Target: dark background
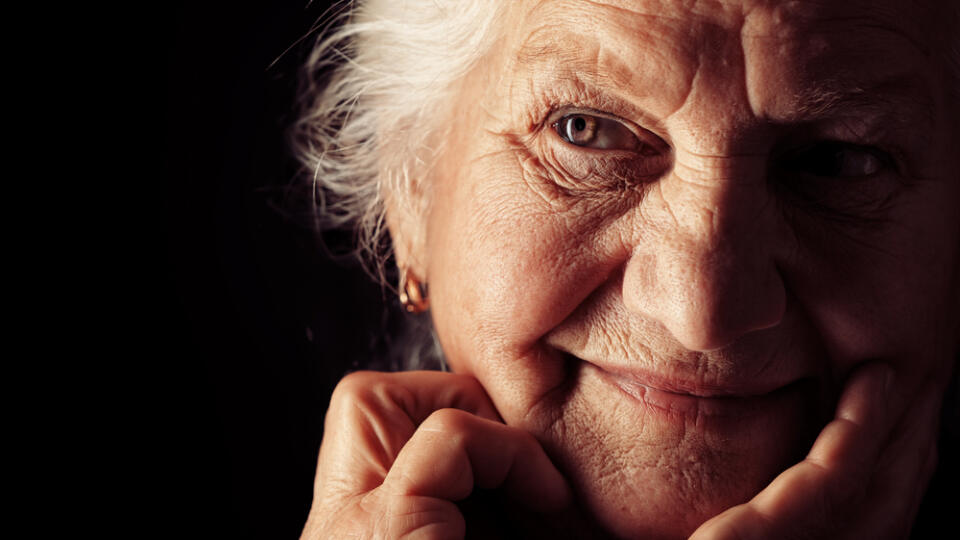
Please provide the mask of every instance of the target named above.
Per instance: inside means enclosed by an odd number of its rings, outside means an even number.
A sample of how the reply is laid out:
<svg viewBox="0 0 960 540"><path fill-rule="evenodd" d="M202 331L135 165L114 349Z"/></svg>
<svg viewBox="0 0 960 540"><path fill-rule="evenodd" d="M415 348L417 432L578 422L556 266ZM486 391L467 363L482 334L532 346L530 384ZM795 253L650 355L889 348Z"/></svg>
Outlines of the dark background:
<svg viewBox="0 0 960 540"><path fill-rule="evenodd" d="M181 2L172 8L163 34L166 65L166 154L161 227L164 258L159 282L149 284L159 294L151 309L160 325L154 342L159 370L168 375L160 385L157 408L164 419L162 459L170 466L158 468L167 486L164 497L177 521L178 537L215 538L297 538L308 512L324 410L336 379L372 354L384 314L384 292L355 265L331 261L295 199L303 194L289 191L298 170L286 144L285 131L292 119L298 69L314 39L303 39L331 3L296 0L276 2ZM333 251L350 242L349 234L325 238Z"/></svg>

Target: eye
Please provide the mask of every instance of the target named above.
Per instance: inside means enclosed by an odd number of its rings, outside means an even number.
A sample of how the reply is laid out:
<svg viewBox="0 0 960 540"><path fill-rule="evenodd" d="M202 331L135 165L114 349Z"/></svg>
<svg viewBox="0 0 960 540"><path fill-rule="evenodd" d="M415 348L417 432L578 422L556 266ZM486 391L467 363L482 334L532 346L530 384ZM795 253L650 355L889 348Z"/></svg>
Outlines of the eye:
<svg viewBox="0 0 960 540"><path fill-rule="evenodd" d="M787 157L784 164L787 170L817 177L848 178L859 178L873 176L892 166L892 157L878 149L835 141L826 141L814 144L800 150Z"/></svg>
<svg viewBox="0 0 960 540"><path fill-rule="evenodd" d="M604 117L585 114L571 114L563 117L553 124L553 128L564 141L573 145L588 148L606 150L638 150L643 144L631 130L618 121Z"/></svg>

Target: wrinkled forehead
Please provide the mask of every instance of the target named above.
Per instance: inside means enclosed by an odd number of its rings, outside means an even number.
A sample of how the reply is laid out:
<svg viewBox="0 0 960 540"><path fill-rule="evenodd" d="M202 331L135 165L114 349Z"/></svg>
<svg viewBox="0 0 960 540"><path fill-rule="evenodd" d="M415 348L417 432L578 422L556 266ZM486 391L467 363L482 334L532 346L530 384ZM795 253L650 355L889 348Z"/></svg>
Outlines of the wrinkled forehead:
<svg viewBox="0 0 960 540"><path fill-rule="evenodd" d="M939 1L875 0L814 1L810 0L597 0L548 0L536 3L518 2L515 30L510 37L510 71L530 73L565 72L592 79L592 83L623 89L639 100L656 93L655 115L667 114L688 99L694 81L707 82L719 91L734 80L742 81L744 89L726 88L727 92L745 91L764 103L752 103L757 109L779 109L785 115L800 102L808 108L836 96L844 98L884 89L908 102L925 101L928 109L935 109L943 94L944 41L939 31L938 15L948 10ZM772 80L788 83L792 96L762 95Z"/></svg>
<svg viewBox="0 0 960 540"><path fill-rule="evenodd" d="M711 26L732 31L742 31L745 36L774 32L847 31L868 32L872 30L908 40L929 54L934 41L934 28L946 13L957 10L951 6L955 0L657 0L541 0L537 2L519 2L514 5L520 12L525 26L548 26L564 19L588 27L600 23L611 30L625 30L630 33L638 28L639 23L651 26L686 27Z"/></svg>

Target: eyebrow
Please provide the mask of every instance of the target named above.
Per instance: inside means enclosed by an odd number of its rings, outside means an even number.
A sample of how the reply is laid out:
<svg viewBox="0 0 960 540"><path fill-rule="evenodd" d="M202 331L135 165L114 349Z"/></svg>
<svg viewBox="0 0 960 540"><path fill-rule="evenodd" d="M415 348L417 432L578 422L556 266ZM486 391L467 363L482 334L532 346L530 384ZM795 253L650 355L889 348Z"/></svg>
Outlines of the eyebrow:
<svg viewBox="0 0 960 540"><path fill-rule="evenodd" d="M515 62L514 68L524 68L534 70L545 67L563 66L564 71L573 71L590 75L593 80L602 77L622 86L626 81L619 81L614 77L603 77L608 74L598 73L594 70L584 69L588 64L585 60L583 48L558 45L552 35L549 28L541 27L533 31L524 41L515 56ZM627 65L618 58L612 57L619 63ZM544 38L545 33L548 37Z"/></svg>
<svg viewBox="0 0 960 540"><path fill-rule="evenodd" d="M567 47L560 47L555 44L535 39L540 34L540 29L538 29L527 38L517 52L516 57L519 66L531 68L544 63L544 59L560 57L562 63L575 62L580 61L579 49Z"/></svg>
<svg viewBox="0 0 960 540"><path fill-rule="evenodd" d="M933 131L932 127L937 121L935 102L928 86L920 77L906 73L889 76L867 87L861 87L855 84L832 83L805 89L797 97L798 107L794 114L784 120L788 122L813 122L826 118L860 116L866 113L890 123L882 127L889 132L889 128L911 130L926 142L930 143ZM918 119L922 125L917 125Z"/></svg>
<svg viewBox="0 0 960 540"><path fill-rule="evenodd" d="M813 123L827 118L860 117L867 114L897 129L912 129L925 143L932 140L932 129L917 129L917 120L930 127L937 123L936 100L926 79L912 72L893 74L863 87L855 81L836 79L823 81L820 85L802 89L794 96L797 107L788 117L777 119L777 123ZM595 64L586 60L582 48L558 45L554 39L544 38L544 28L538 28L523 43L516 53L514 68L525 68L542 74L550 71L564 73L574 72L579 83L589 82L598 87L612 85L618 92L629 85L615 73L596 73ZM639 97L635 88L629 96ZM618 62L623 62L617 57L608 57Z"/></svg>

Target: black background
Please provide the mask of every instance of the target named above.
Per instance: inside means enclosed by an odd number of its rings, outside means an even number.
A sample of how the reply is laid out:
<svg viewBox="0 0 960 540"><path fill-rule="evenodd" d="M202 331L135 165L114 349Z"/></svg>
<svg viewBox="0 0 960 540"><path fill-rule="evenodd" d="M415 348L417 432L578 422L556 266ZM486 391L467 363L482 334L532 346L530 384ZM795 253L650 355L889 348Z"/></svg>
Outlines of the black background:
<svg viewBox="0 0 960 540"><path fill-rule="evenodd" d="M161 227L164 254L154 310L161 325L154 341L160 370L170 377L159 389L156 407L164 420L163 439L165 498L180 526L178 537L215 538L297 538L307 515L324 411L333 385L343 372L364 361L372 349L388 296L355 265L330 260L294 199L301 194L284 195L298 173L284 136L293 116L298 69L314 39L302 40L330 3L298 0L281 2L183 2L169 9L171 16L163 33L166 65L166 156ZM325 239L334 249L350 240L346 235Z"/></svg>

